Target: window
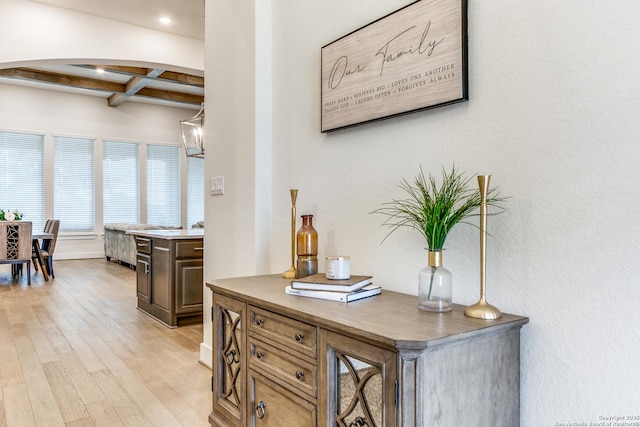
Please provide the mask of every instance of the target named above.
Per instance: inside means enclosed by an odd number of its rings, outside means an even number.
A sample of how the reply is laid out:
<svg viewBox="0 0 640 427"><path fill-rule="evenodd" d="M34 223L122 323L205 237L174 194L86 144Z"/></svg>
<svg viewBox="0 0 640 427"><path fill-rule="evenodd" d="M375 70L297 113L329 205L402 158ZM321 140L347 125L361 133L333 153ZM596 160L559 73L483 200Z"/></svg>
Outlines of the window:
<svg viewBox="0 0 640 427"><path fill-rule="evenodd" d="M104 141L103 150L103 215L104 223L140 223L140 206L139 153L139 145L135 143L110 141Z"/></svg>
<svg viewBox="0 0 640 427"><path fill-rule="evenodd" d="M155 145L149 144L147 148L147 223L164 226L180 226L180 147L176 146Z"/></svg>
<svg viewBox="0 0 640 427"><path fill-rule="evenodd" d="M7 210L20 210L24 215L23 220L31 221L33 231L43 230L45 217L44 194L44 175L43 171L44 145L44 135L38 134L0 131L0 209Z"/></svg>
<svg viewBox="0 0 640 427"><path fill-rule="evenodd" d="M94 191L94 139L54 136L54 217L60 220L60 231L75 232L94 232L94 223L95 198Z"/></svg>
<svg viewBox="0 0 640 427"><path fill-rule="evenodd" d="M204 203L205 199L204 188L204 158L187 157L187 228L199 221L204 221Z"/></svg>
<svg viewBox="0 0 640 427"><path fill-rule="evenodd" d="M47 217L61 220L60 231L69 234L96 233L96 209L101 209L103 223L146 223L165 226L181 226L181 182L186 185L187 193L184 199L187 204L187 226L204 219L204 163L202 159L191 158L186 161L187 169L181 176L181 146L154 144L146 144L146 150L141 150L142 143L123 141L106 140L96 146L94 137L79 137L54 135L49 139L38 133L0 130L0 209L7 210L17 209L23 212L25 220L32 221L34 231L42 230ZM146 175L146 218L142 217L145 206L140 206L143 198L140 191ZM95 180L95 161L102 162L102 183ZM102 200L95 201L96 194L100 194L102 188ZM54 158L44 159L50 149ZM146 151L146 163L139 156ZM53 207L53 211L45 211L45 206Z"/></svg>

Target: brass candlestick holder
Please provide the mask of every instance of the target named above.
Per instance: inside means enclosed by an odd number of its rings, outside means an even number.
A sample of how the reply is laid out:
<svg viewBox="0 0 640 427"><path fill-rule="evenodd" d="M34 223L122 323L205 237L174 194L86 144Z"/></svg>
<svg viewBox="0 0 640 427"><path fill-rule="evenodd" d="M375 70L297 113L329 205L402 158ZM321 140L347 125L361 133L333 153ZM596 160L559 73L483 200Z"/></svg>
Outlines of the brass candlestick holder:
<svg viewBox="0 0 640 427"><path fill-rule="evenodd" d="M490 179L490 175L480 175L477 177L480 190L481 201L480 210L480 301L469 307L465 310L465 315L469 317L488 320L494 320L499 319L502 315L499 309L487 303L486 298L486 243L487 209L487 205L486 201L489 188Z"/></svg>
<svg viewBox="0 0 640 427"><path fill-rule="evenodd" d="M292 203L291 212L291 267L281 274L283 278L296 278L297 270L295 266L295 242L296 232L295 228L296 224L296 202L298 190L296 189L290 189L291 199Z"/></svg>

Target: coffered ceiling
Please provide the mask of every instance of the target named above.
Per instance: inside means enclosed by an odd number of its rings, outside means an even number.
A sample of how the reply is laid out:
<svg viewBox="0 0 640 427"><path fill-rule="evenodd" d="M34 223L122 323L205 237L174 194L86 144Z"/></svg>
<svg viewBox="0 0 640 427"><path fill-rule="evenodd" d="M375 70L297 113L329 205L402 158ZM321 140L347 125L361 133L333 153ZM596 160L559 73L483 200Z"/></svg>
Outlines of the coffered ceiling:
<svg viewBox="0 0 640 427"><path fill-rule="evenodd" d="M129 101L151 103L188 108L198 108L204 100L204 80L202 76L174 72L166 70L104 64L71 64L38 62L19 68L0 68L0 83L19 85L80 94L105 98L109 106L115 107ZM204 39L204 0L33 0L36 2L165 32L202 40ZM160 16L169 16L173 22L167 25L160 22Z"/></svg>

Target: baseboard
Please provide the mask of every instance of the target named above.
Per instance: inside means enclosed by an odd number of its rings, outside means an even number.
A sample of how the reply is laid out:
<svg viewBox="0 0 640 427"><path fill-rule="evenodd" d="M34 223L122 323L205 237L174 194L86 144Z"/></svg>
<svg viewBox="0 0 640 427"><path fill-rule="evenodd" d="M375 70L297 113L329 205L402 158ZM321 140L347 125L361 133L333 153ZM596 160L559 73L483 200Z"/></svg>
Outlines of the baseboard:
<svg viewBox="0 0 640 427"><path fill-rule="evenodd" d="M200 363L201 363L211 369L212 367L212 348L204 343L200 343Z"/></svg>
<svg viewBox="0 0 640 427"><path fill-rule="evenodd" d="M62 260L85 259L105 258L104 252L79 252L75 253L71 252L65 252L58 254L54 254L54 260Z"/></svg>

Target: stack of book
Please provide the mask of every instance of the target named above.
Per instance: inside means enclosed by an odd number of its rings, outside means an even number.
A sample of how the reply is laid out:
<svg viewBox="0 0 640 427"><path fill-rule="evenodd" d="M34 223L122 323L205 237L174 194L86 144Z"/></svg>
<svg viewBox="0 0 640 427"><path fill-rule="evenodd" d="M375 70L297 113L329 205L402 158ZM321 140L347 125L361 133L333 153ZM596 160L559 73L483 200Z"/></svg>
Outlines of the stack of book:
<svg viewBox="0 0 640 427"><path fill-rule="evenodd" d="M291 285L285 287L286 294L343 302L350 302L376 295L381 294L381 286L373 284L372 276L357 276L352 275L349 279L343 280L337 280L327 279L324 273L319 273L291 281Z"/></svg>

